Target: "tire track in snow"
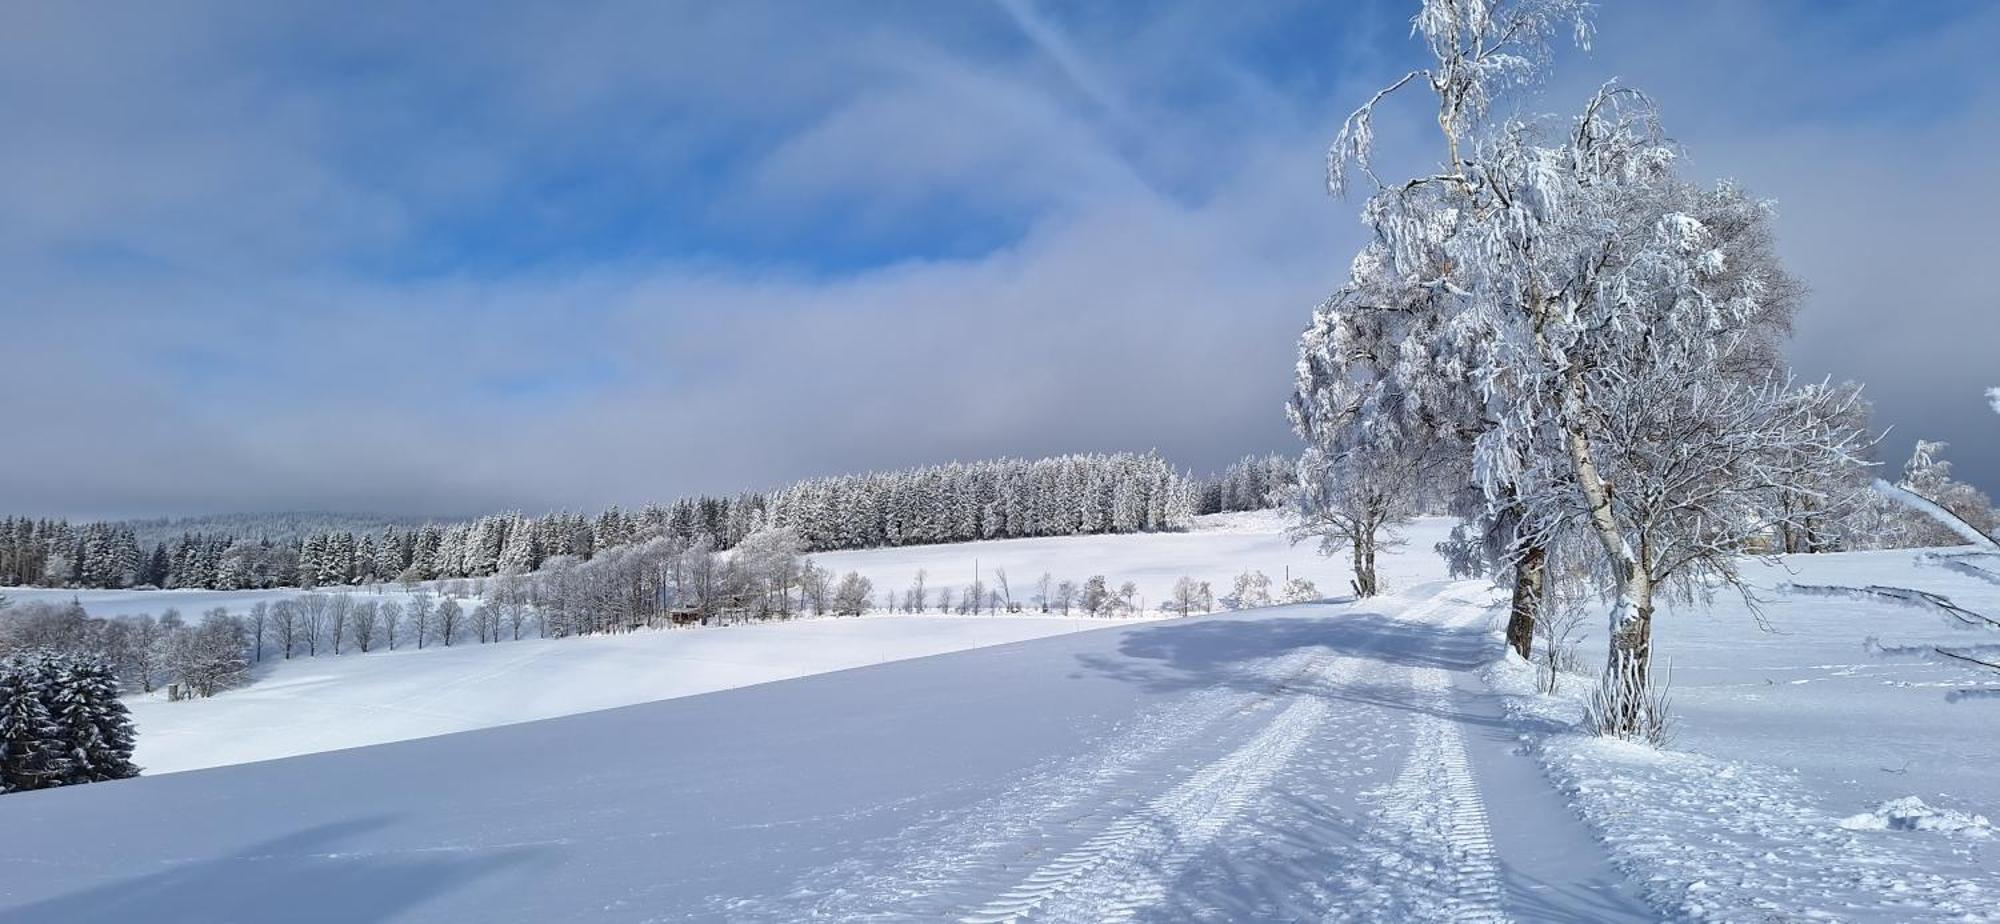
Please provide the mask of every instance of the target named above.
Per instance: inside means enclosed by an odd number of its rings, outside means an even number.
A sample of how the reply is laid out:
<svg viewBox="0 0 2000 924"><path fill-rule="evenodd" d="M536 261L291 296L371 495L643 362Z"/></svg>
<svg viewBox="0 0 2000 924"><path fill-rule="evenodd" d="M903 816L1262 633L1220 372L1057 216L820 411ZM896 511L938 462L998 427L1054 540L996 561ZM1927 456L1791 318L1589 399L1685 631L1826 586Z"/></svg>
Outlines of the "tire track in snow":
<svg viewBox="0 0 2000 924"><path fill-rule="evenodd" d="M1379 898L1391 907L1373 909L1375 916L1398 920L1505 921L1504 892L1497 853L1459 723L1451 717L1451 676L1444 668L1423 666L1410 670L1412 747L1396 780L1377 795L1383 803L1379 813L1388 845L1375 850L1380 883L1390 886ZM1406 612L1400 621L1426 623L1448 606L1463 603L1440 594ZM1465 628L1481 617L1479 612L1457 611L1437 626L1448 629Z"/></svg>
<svg viewBox="0 0 2000 924"><path fill-rule="evenodd" d="M1150 761L1179 748L1218 722L1232 721L1270 703L1273 693L1216 688L1196 691L1115 731L1081 755L1035 771L1007 790L968 807L920 821L887 844L864 848L845 860L810 872L782 895L725 902L718 911L736 919L789 920L807 916L833 918L873 917L888 920L946 920L951 893L979 881L999 878L1020 861L1019 850L1052 832L1089 822L1115 803L1117 781L1140 771ZM1253 672L1281 691L1287 682L1313 670L1326 659L1323 654L1301 650L1272 659Z"/></svg>
<svg viewBox="0 0 2000 924"><path fill-rule="evenodd" d="M1325 721L1332 709L1324 699L1309 692L1299 695L1249 741L1142 807L1117 819L1081 845L1042 866L1011 889L959 919L967 924L998 924L1034 918L1104 922L1128 920L1143 909L1158 903L1191 858L1226 831ZM1278 690L1285 693L1301 679L1317 685L1350 668L1354 660L1321 654Z"/></svg>

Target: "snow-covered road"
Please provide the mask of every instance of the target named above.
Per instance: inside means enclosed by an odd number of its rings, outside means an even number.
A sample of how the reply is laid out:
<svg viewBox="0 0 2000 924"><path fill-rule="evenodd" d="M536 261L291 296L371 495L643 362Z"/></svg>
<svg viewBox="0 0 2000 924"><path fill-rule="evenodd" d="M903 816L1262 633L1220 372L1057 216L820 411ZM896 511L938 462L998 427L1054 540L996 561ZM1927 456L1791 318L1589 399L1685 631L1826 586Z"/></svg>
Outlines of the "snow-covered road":
<svg viewBox="0 0 2000 924"><path fill-rule="evenodd" d="M1632 896L1573 814L1540 784L1469 672L1492 655L1479 584L1427 586L1365 606L1289 608L1260 615L1165 625L1127 637L1116 660L1086 660L1091 668L1170 694L1127 720L1122 732L1087 742L1026 775L1002 793L927 818L877 843L860 845L769 895L721 903L719 917L756 920L843 919L1022 921L1656 919ZM1499 838L1489 828L1484 792L1497 786L1524 827Z"/></svg>
<svg viewBox="0 0 2000 924"><path fill-rule="evenodd" d="M485 731L76 789L14 795L0 803L0 921L465 920L1301 920L1653 920L1570 809L1543 782L1474 672L1492 652L1483 584L1432 585L1365 604L1301 606L1081 633Z"/></svg>

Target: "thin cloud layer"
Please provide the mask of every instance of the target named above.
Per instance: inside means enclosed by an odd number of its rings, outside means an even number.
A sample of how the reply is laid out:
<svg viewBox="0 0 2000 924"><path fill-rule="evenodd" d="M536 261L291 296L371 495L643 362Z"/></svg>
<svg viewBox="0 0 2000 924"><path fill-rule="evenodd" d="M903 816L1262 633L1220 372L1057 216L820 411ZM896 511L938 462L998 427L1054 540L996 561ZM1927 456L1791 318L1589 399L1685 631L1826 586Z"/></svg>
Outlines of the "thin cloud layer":
<svg viewBox="0 0 2000 924"><path fill-rule="evenodd" d="M1156 448L1197 469L1290 443L1281 415L1297 333L1359 243L1355 206L1320 194L1321 151L1341 116L1410 53L1397 4L1333 12L1302 4L1245 12L1193 4L1148 15L1015 4L872 7L867 16L746 4L280 11L254 4L109 11L69 5L29 9L0 40L0 165L0 268L11 282L0 300L0 379L13 421L0 463L0 508L77 515L302 508L446 512L643 502L688 492L751 489L806 475L1008 454ZM1998 341L1977 240L1994 195L1974 180L1993 130L1990 75L1952 59L1972 35L2000 33L1982 10L1898 24L1884 49L1854 48L1881 25L1857 14L1795 29L1788 17L1718 4L1695 15L1607 9L1596 54L1570 57L1534 107L1559 111L1601 76L1618 73L1656 93L1699 168L1780 200L1785 251L1815 290L1794 357L1804 373L1867 380L1886 424L1954 442L1965 474L2000 483L2000 436L1981 407ZM1384 140L1395 172L1410 172L1427 144L1421 114ZM1910 69L1935 76L1957 83L1924 105L1892 92ZM1746 92L1718 92L1717 73L1751 82Z"/></svg>

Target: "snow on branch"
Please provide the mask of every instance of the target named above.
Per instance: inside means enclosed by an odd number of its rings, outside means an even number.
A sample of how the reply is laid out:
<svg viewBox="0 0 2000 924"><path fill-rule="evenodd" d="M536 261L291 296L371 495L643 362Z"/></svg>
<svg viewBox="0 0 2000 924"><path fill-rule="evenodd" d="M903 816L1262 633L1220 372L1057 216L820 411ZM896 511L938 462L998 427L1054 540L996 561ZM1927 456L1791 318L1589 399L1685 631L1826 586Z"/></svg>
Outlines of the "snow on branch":
<svg viewBox="0 0 2000 924"><path fill-rule="evenodd" d="M1336 196L1344 195L1347 187L1346 165L1350 160L1378 186L1382 183L1372 170L1370 160L1374 146L1373 117L1375 106L1388 96L1418 77L1428 77L1429 71L1418 70L1409 73L1376 93L1362 106L1347 117L1326 156L1327 191Z"/></svg>
<svg viewBox="0 0 2000 924"><path fill-rule="evenodd" d="M1890 600L1903 605L1945 613L1960 626L2000 631L2000 621L1960 607L1942 595L1913 589L1879 585L1860 587L1785 584L1777 588L1782 592L1798 595ZM1950 661L2000 671L2000 661L1992 660L2000 655L2000 645L1950 646L1937 645L1917 646L1885 646L1872 637L1867 640L1868 649L1892 656L1940 657Z"/></svg>
<svg viewBox="0 0 2000 924"><path fill-rule="evenodd" d="M1989 551L2000 552L2000 543L1940 505L1909 490L1898 486L1878 477L1873 483L1875 490L1887 498L1931 519L1949 529L1973 545Z"/></svg>
<svg viewBox="0 0 2000 924"><path fill-rule="evenodd" d="M1967 559L1990 557L2000 553L1976 552L1958 555L1935 553L1928 553L1918 557L1919 563L1937 567L1992 584L2000 585L2000 574L1971 562Z"/></svg>
<svg viewBox="0 0 2000 924"><path fill-rule="evenodd" d="M1434 66L1411 71L1382 89L1346 119L1327 156L1327 185L1332 194L1343 195L1347 186L1346 165L1351 160L1380 187L1381 183L1371 169L1374 109L1383 99L1421 77L1438 98L1438 123L1449 144L1451 173L1460 170L1460 144L1468 129L1486 115L1498 88L1533 84L1549 60L1551 38L1567 21L1577 46L1588 49L1593 33L1589 15L1592 4L1581 0L1426 0L1412 23L1412 34L1422 37L1436 61Z"/></svg>
<svg viewBox="0 0 2000 924"><path fill-rule="evenodd" d="M2000 660L1991 661L1980 658L1967 653L1963 650L1951 650L1940 647L1934 649L1937 654L1953 660L1971 664L1994 670L2000 671Z"/></svg>
<svg viewBox="0 0 2000 924"><path fill-rule="evenodd" d="M1964 608L1942 595L1926 591L1883 585L1860 587L1837 585L1807 585L1787 583L1776 588L1782 593L1803 596L1838 597L1850 599L1883 599L1911 607L1944 613L1963 626L2000 629L2000 621Z"/></svg>

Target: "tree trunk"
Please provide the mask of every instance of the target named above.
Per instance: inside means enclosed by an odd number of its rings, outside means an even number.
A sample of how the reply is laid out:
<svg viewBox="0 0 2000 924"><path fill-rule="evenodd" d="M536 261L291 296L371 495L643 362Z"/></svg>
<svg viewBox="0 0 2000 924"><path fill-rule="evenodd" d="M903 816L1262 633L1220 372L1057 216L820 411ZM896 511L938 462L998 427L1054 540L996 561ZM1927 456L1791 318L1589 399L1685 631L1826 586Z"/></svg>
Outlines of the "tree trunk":
<svg viewBox="0 0 2000 924"><path fill-rule="evenodd" d="M1354 574L1354 589L1358 597L1366 598L1375 596L1379 591L1379 587L1376 569L1376 550L1372 537L1364 538L1357 537L1357 541L1352 543L1352 551Z"/></svg>
<svg viewBox="0 0 2000 924"><path fill-rule="evenodd" d="M1548 569L1546 548L1539 545L1530 545L1524 548L1516 566L1509 620L1506 631L1507 644L1524 659L1531 659L1535 626L1545 596Z"/></svg>
<svg viewBox="0 0 2000 924"><path fill-rule="evenodd" d="M1623 587L1613 612L1610 645L1605 681L1605 732L1620 736L1650 738L1661 717L1651 715L1650 690L1651 626L1654 609L1651 584L1641 577Z"/></svg>
<svg viewBox="0 0 2000 924"><path fill-rule="evenodd" d="M1590 527L1603 546L1618 584L1618 596L1610 616L1610 637L1604 688L1605 724L1599 731L1622 737L1645 736L1652 724L1648 699L1650 687L1650 631L1653 612L1654 581L1644 560L1626 536L1613 510L1612 487L1604 479L1596 461L1592 438L1586 429L1589 411L1587 390L1580 370L1573 366L1566 370L1562 410L1564 437L1573 475L1585 501Z"/></svg>

